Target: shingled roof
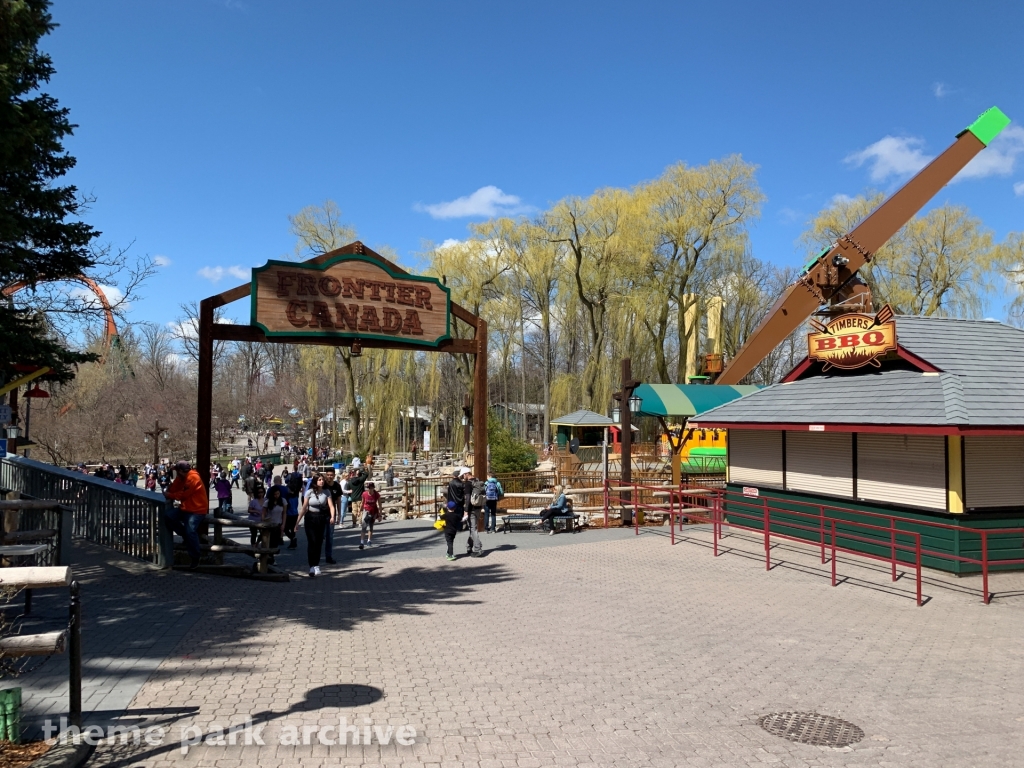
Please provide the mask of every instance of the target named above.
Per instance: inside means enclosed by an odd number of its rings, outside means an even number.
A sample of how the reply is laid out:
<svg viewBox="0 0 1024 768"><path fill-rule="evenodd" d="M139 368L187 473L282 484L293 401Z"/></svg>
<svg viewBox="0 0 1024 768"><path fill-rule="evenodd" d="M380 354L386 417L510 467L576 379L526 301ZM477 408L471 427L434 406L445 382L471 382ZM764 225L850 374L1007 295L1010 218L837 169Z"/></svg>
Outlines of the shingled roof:
<svg viewBox="0 0 1024 768"><path fill-rule="evenodd" d="M692 422L711 425L750 424L842 424L988 427L1024 427L1024 331L998 322L928 317L899 316L895 318L898 346L937 369L938 374L885 366L881 370L865 367L855 374L844 373L817 375L797 381L775 385L699 414Z"/></svg>

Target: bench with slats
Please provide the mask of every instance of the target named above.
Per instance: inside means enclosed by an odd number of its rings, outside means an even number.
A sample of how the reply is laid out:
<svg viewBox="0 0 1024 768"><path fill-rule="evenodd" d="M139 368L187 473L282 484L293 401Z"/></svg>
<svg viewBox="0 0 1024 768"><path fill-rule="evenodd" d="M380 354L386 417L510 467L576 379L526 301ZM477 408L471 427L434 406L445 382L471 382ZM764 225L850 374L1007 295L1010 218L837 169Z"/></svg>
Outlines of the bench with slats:
<svg viewBox="0 0 1024 768"><path fill-rule="evenodd" d="M543 519L542 515L538 513L513 513L502 516L503 533L511 533L516 526L532 529L535 525ZM567 531L578 532L580 515L570 512L555 515L552 519L552 524L557 529L559 521Z"/></svg>

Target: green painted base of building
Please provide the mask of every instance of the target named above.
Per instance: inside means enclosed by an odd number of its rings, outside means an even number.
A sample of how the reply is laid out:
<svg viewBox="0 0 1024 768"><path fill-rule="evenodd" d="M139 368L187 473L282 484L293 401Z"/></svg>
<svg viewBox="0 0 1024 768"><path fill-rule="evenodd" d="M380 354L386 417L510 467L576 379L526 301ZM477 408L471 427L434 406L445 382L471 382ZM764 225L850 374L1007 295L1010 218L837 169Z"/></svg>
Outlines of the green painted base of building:
<svg viewBox="0 0 1024 768"><path fill-rule="evenodd" d="M890 529L890 516L895 516L896 541L902 548L897 551L898 561L912 565L915 561L915 533L920 535L923 566L960 575L981 572L981 563L966 562L954 558L982 559L982 537L978 532L983 529L1024 528L1024 510L997 512L955 514L865 502L807 493L760 488L758 497L744 496L742 485L727 483L724 504L726 523L731 522L763 531L763 503L768 502L771 533L789 536L817 545L821 541L820 507L824 505L826 545L830 542L831 520L835 518L837 546L882 557L890 558L892 534L888 531L866 528L851 523ZM1024 564L999 565L999 561L1024 559L1024 533L988 534L987 551L991 571L1022 570ZM758 519L749 519L738 515L751 515Z"/></svg>

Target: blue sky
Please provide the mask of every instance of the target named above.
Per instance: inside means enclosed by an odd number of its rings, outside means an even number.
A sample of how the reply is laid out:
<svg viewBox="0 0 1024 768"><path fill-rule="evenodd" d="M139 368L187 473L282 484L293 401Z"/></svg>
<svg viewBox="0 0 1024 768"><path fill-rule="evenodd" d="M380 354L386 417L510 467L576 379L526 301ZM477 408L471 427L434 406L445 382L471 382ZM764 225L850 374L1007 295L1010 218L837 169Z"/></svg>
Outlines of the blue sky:
<svg viewBox="0 0 1024 768"><path fill-rule="evenodd" d="M699 164L737 152L760 166L759 181L768 199L752 237L755 255L782 264L803 263L797 240L808 219L835 195L896 187L921 159L941 151L984 109L997 104L1015 121L985 167L935 198L968 205L999 237L1024 228L1024 45L1024 3L996 1L975 7L953 2L660 2L273 2L258 0L57 0L52 15L61 26L41 43L58 68L49 88L80 126L67 146L79 161L71 181L98 198L88 218L115 246L129 244L168 263L133 308L132 319L168 322L179 305L239 284L249 268L293 250L286 217L306 205L334 199L368 245L390 244L412 268L424 242L464 237L470 217L451 214L542 208L563 197L654 178L675 161ZM242 319L247 309L241 301L231 313ZM1002 318L1000 301L988 311Z"/></svg>

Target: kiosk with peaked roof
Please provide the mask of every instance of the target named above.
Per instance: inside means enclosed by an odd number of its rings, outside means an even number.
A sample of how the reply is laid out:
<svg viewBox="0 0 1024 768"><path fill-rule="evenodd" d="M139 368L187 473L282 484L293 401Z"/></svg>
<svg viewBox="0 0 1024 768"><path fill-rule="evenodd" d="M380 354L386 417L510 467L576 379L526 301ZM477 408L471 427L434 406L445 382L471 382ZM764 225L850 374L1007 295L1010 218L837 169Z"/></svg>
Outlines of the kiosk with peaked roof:
<svg viewBox="0 0 1024 768"><path fill-rule="evenodd" d="M563 447L574 438L579 439L581 446L591 446L600 445L603 439L605 429L615 423L611 418L586 409L581 409L571 413L551 420L550 425L557 427L556 434L557 443L559 447Z"/></svg>
<svg viewBox="0 0 1024 768"><path fill-rule="evenodd" d="M822 348L843 347L842 336L811 335L808 357L778 384L702 413L690 424L729 429L727 492L813 505L823 504L876 513L898 513L905 519L954 523L944 540L931 543L956 556L977 546L977 537L957 536L957 529L1015 527L1024 524L1024 331L995 321L899 316L892 319L896 344L854 368L844 368L841 357L814 356L815 338L831 338ZM1003 542L1005 559L1024 556L1020 536ZM971 570L972 565L937 559L931 565L956 571ZM920 529L931 538L946 536L936 528Z"/></svg>

